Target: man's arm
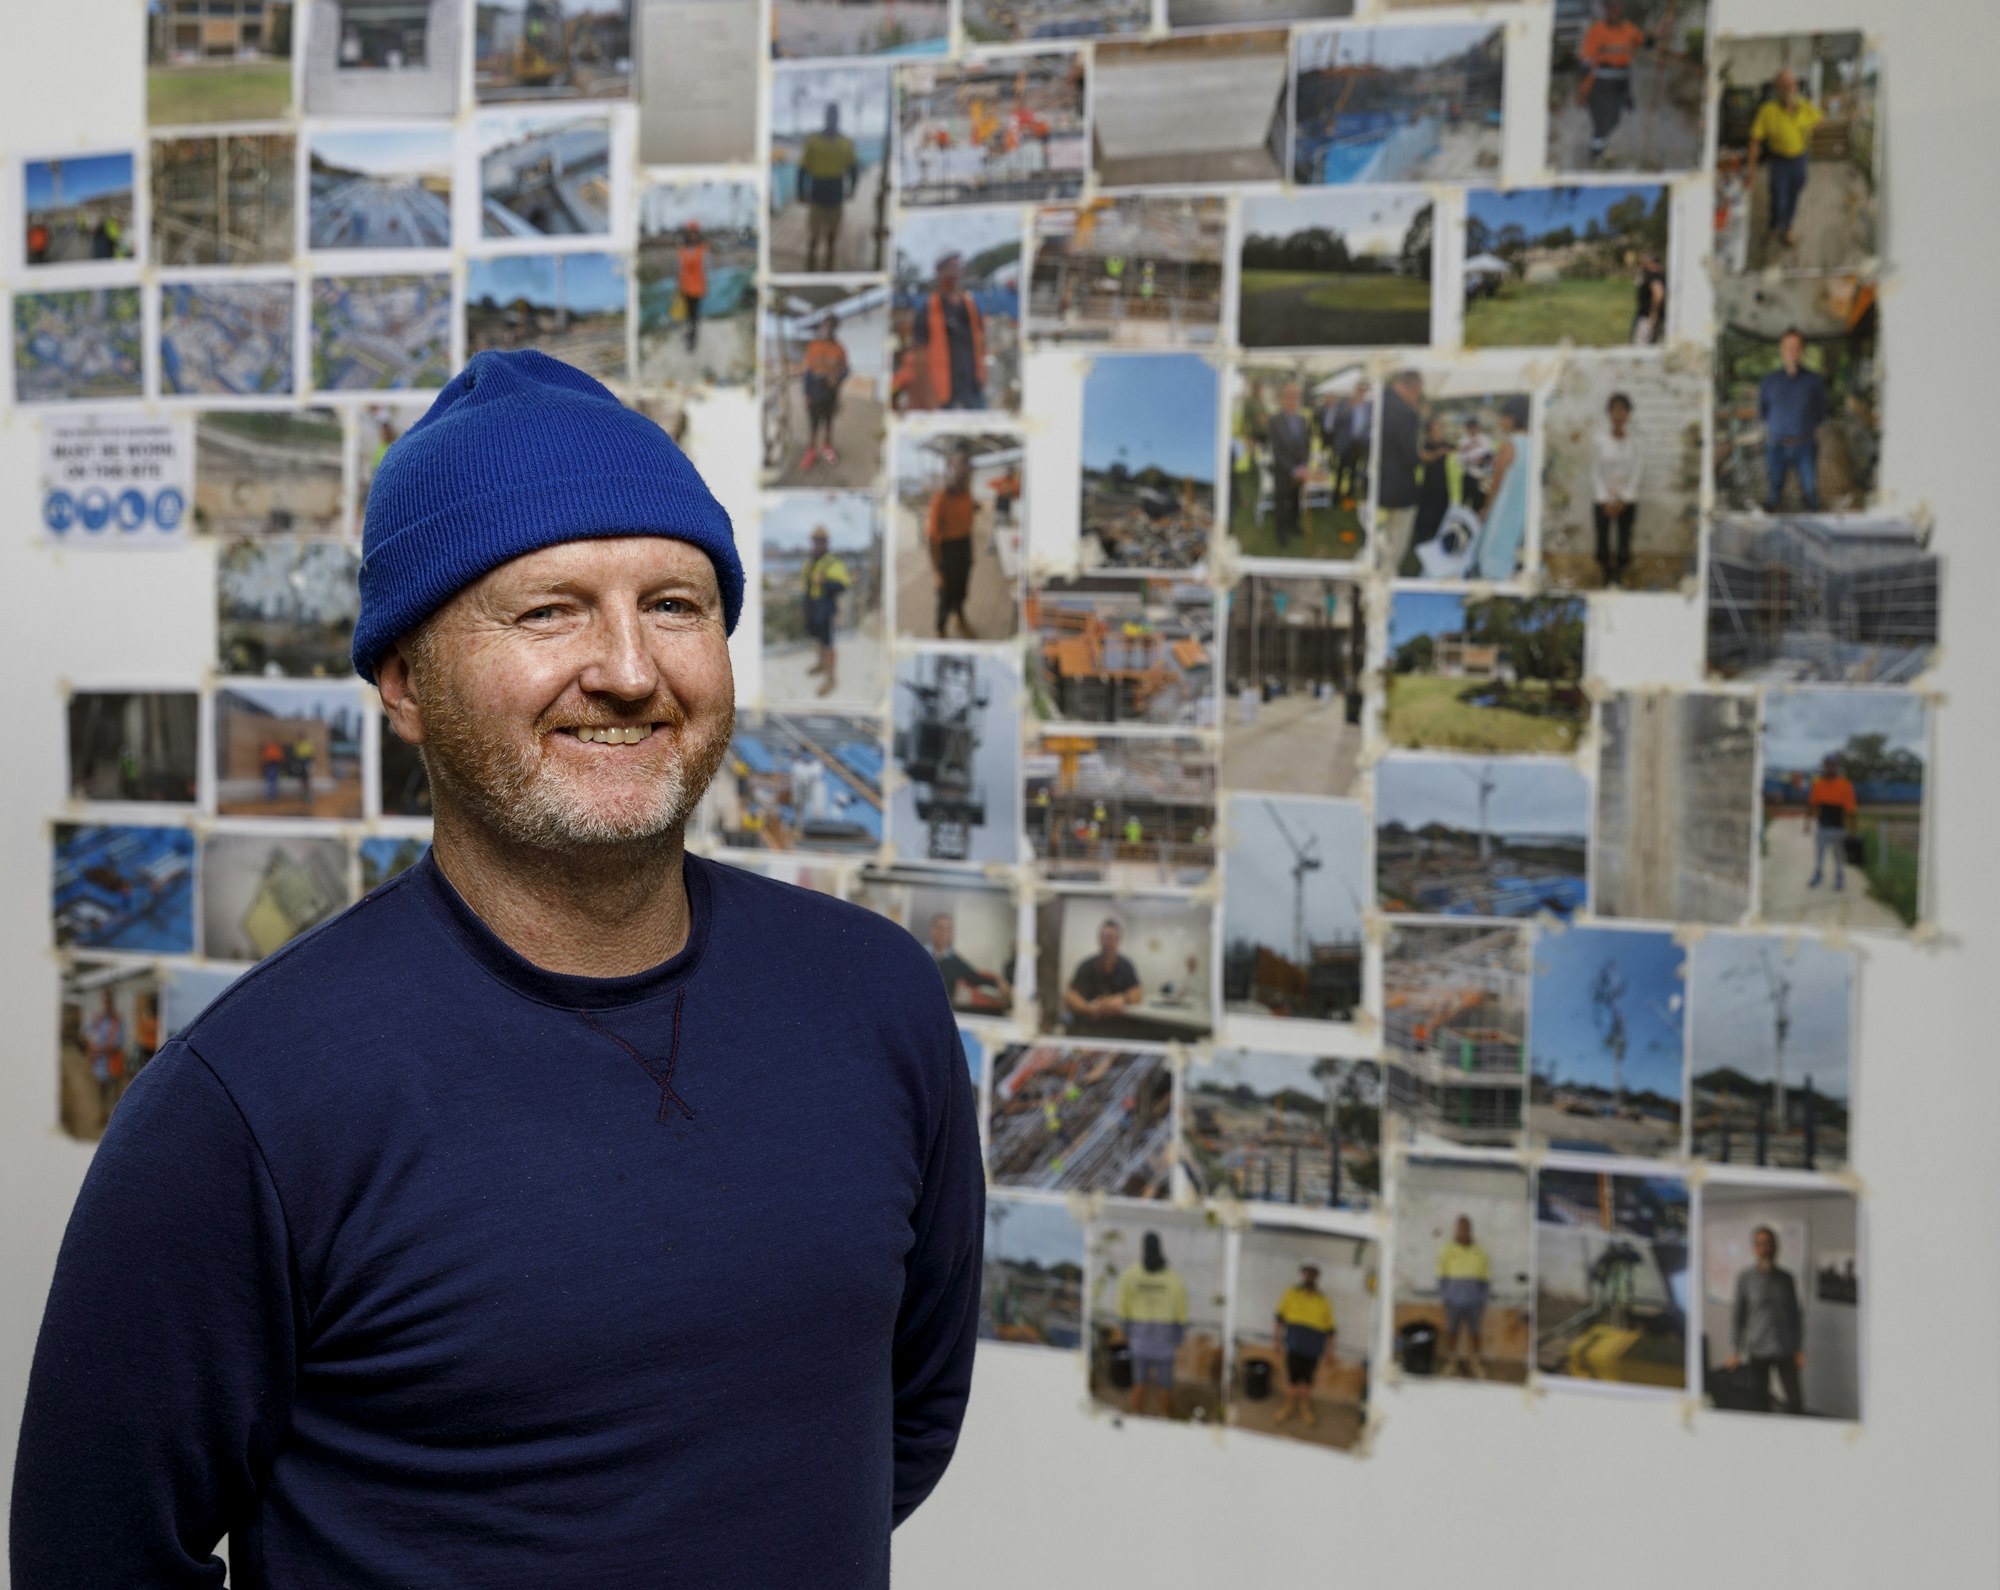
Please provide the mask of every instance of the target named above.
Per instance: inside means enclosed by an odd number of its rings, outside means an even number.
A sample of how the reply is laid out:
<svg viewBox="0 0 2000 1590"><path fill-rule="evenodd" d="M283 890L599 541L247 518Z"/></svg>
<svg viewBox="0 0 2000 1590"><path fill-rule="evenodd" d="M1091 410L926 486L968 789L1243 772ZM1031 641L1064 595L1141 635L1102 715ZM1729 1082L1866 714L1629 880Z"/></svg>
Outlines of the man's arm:
<svg viewBox="0 0 2000 1590"><path fill-rule="evenodd" d="M915 1241L906 1264L906 1280L894 1345L894 1524L899 1525L925 1500L940 1479L955 1449L970 1387L979 1311L985 1196L974 1099L961 1039L947 1006L940 1043L948 1042L942 1098L924 1170L920 1200L912 1218Z"/></svg>
<svg viewBox="0 0 2000 1590"><path fill-rule="evenodd" d="M224 1565L211 1550L231 1527L245 1522L289 1423L304 1316L282 1206L260 1148L221 1082L196 1053L176 1040L143 1069L119 1104L86 1175L63 1239L34 1357L21 1428L12 1500L10 1555L13 1584L38 1590L98 1590L113 1585L212 1590L224 1584Z"/></svg>

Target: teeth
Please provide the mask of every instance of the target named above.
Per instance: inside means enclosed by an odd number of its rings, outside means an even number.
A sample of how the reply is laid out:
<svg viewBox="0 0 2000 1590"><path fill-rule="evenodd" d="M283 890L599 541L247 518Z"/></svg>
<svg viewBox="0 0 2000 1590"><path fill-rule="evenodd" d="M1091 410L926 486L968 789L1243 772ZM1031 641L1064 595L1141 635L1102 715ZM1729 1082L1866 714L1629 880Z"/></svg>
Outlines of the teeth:
<svg viewBox="0 0 2000 1590"><path fill-rule="evenodd" d="M573 731L578 739L586 742L612 744L635 744L649 737L653 731L652 724L598 728L580 727Z"/></svg>

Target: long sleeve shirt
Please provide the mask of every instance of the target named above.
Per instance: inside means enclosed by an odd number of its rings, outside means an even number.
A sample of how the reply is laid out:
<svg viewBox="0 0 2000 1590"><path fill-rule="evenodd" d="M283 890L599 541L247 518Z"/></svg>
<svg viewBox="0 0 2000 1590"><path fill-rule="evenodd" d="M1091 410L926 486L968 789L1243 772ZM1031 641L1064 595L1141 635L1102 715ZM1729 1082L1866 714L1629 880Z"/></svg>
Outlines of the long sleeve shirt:
<svg viewBox="0 0 2000 1590"><path fill-rule="evenodd" d="M1288 483L1293 470L1305 467L1310 460L1312 428L1303 414L1281 409L1270 417L1266 434L1267 443L1271 450L1273 473Z"/></svg>
<svg viewBox="0 0 2000 1590"><path fill-rule="evenodd" d="M1753 1266L1738 1273L1732 1312L1732 1340L1737 1355L1752 1358L1790 1357L1802 1349L1801 1315L1795 1283L1789 1271L1774 1266L1768 1270Z"/></svg>
<svg viewBox="0 0 2000 1590"><path fill-rule="evenodd" d="M1593 501L1599 504L1614 501L1629 504L1637 501L1643 474L1643 460L1636 438L1629 431L1622 437L1615 436L1607 429L1597 433L1592 458L1592 483Z"/></svg>
<svg viewBox="0 0 2000 1590"><path fill-rule="evenodd" d="M1816 372L1802 366L1796 373L1788 373L1781 367L1766 374L1760 382L1758 396L1759 416L1770 438L1789 441L1811 440L1828 413L1825 380Z"/></svg>
<svg viewBox="0 0 2000 1590"><path fill-rule="evenodd" d="M222 1586L214 1545L229 1534L232 1584L252 1587L601 1587L888 1586L890 1531L932 1491L952 1454L968 1393L977 1320L983 1193L973 1098L951 1008L928 952L900 928L863 909L695 856L684 863L692 922L685 949L650 972L601 980L540 970L495 937L428 858L244 976L142 1071L120 1103L87 1175L62 1244L28 1388L11 1509L12 1582L40 1590Z"/></svg>

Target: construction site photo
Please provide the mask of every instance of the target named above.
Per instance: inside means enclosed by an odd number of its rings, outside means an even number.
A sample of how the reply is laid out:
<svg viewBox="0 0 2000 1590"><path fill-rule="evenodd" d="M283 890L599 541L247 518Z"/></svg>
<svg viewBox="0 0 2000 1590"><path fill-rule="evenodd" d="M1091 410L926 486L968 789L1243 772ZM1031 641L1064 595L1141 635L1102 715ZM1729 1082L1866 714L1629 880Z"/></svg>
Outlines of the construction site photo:
<svg viewBox="0 0 2000 1590"><path fill-rule="evenodd" d="M143 305L138 287L108 287L83 290L15 294L13 302L13 389L16 402L28 404L142 396L143 390Z"/></svg>
<svg viewBox="0 0 2000 1590"><path fill-rule="evenodd" d="M1209 586L1161 578L1145 580L1109 575L1087 575L1048 582L1027 592L1023 625L1036 639L1036 666L1029 682L1037 714L1045 720L1186 727L1212 727L1215 717L1213 652L1216 601Z"/></svg>
<svg viewBox="0 0 2000 1590"><path fill-rule="evenodd" d="M1096 198L1086 205L1043 207L1033 214L1035 247L1028 308L1032 335L1043 340L1136 347L1211 346L1218 340L1222 315L1227 211L1224 198L1187 195L1121 195Z"/></svg>
<svg viewBox="0 0 2000 1590"><path fill-rule="evenodd" d="M69 793L72 799L98 802L141 801L193 805L197 795L199 698L193 690L135 691L78 690L69 696L66 712Z"/></svg>
<svg viewBox="0 0 2000 1590"><path fill-rule="evenodd" d="M353 628L359 613L359 549L350 540L237 540L220 548L216 571L218 667L222 674L249 677L345 678L351 671Z"/></svg>
<svg viewBox="0 0 2000 1590"><path fill-rule="evenodd" d="M1362 743L1367 626L1357 585L1345 580L1247 574L1228 592L1225 644L1226 687L1222 706L1221 771L1223 784L1233 789L1342 796L1355 793Z"/></svg>
<svg viewBox="0 0 2000 1590"><path fill-rule="evenodd" d="M1174 1157L1174 1083L1166 1055L1158 1050L1113 1049L1045 1043L1010 1046L994 1056L988 1136L988 1167L994 1186L1050 1193L1099 1191L1117 1197L1163 1199L1170 1197Z"/></svg>
<svg viewBox="0 0 2000 1590"><path fill-rule="evenodd" d="M1309 189L1280 195L1252 195L1241 200L1238 335L1243 348L1349 348L1419 346L1430 343L1435 242L1433 203L1421 190L1360 192Z"/></svg>
<svg viewBox="0 0 2000 1590"><path fill-rule="evenodd" d="M760 198L753 183L735 181L650 181L640 189L637 270L638 381L645 386L746 386L755 379Z"/></svg>
<svg viewBox="0 0 2000 1590"><path fill-rule="evenodd" d="M58 1016L58 1122L67 1136L91 1143L101 1138L112 1112L141 1068L152 1058L161 1040L161 973L155 966L76 959L63 968Z"/></svg>
<svg viewBox="0 0 2000 1590"><path fill-rule="evenodd" d="M1572 0L1563 0L1553 17L1549 89L1547 167L1562 174L1600 171L1675 172L1694 170L1702 161L1707 90L1707 41L1712 36L1708 0Z"/></svg>
<svg viewBox="0 0 2000 1590"><path fill-rule="evenodd" d="M1121 887L1196 887L1208 878L1216 861L1216 767L1211 749L1191 736L1045 733L1031 743L1022 760L1025 824L1030 847L1050 880Z"/></svg>
<svg viewBox="0 0 2000 1590"><path fill-rule="evenodd" d="M1520 1145L1525 1124L1529 952L1524 930L1511 925L1398 925L1387 934L1383 965L1383 1035L1388 1109L1408 1141L1419 1150L1441 1147L1506 1148Z"/></svg>
<svg viewBox="0 0 2000 1590"><path fill-rule="evenodd" d="M150 150L152 258L160 266L289 264L295 253L296 140L290 132L156 138Z"/></svg>
<svg viewBox="0 0 2000 1590"><path fill-rule="evenodd" d="M775 70L771 78L769 265L773 273L877 274L889 269L887 174L892 114L892 74L888 65L837 65Z"/></svg>
<svg viewBox="0 0 2000 1590"><path fill-rule="evenodd" d="M1225 1323L1227 1316L1227 1250L1224 1230L1195 1215L1163 1211L1109 1213L1087 1227L1089 1356L1088 1380L1091 1399L1114 1414L1220 1426L1225 1414Z"/></svg>
<svg viewBox="0 0 2000 1590"><path fill-rule="evenodd" d="M1180 1161L1185 1184L1195 1196L1316 1209L1371 1209L1380 1198L1382 1071L1373 1061L1225 1048L1192 1059L1184 1075Z"/></svg>
<svg viewBox="0 0 2000 1590"><path fill-rule="evenodd" d="M902 778L890 800L887 837L900 856L961 864L1016 864L1020 858L1021 811L1019 681L1010 659L984 652L929 650L900 660L893 677L892 756Z"/></svg>
<svg viewBox="0 0 2000 1590"><path fill-rule="evenodd" d="M1748 910L1755 815L1756 744L1755 701L1746 696L1656 691L1619 693L1602 704L1592 865L1593 909L1599 916L1727 924L1740 920Z"/></svg>
<svg viewBox="0 0 2000 1590"><path fill-rule="evenodd" d="M451 116L456 109L463 65L463 0L310 0L303 77L303 109L306 116Z"/></svg>
<svg viewBox="0 0 2000 1590"><path fill-rule="evenodd" d="M193 913L195 868L194 835L188 827L57 823L54 829L51 905L55 946L148 953L192 953L195 948Z"/></svg>
<svg viewBox="0 0 2000 1590"><path fill-rule="evenodd" d="M1082 1345L1082 1322L1084 1239L1082 1230L1065 1202L995 1194L987 1198L979 1328L979 1339L1021 1346L1075 1349Z"/></svg>
<svg viewBox="0 0 2000 1590"><path fill-rule="evenodd" d="M1207 359L1192 353L1110 355L1095 360L1083 381L1080 557L1086 567L1184 571L1205 566L1215 522L1219 373Z"/></svg>
<svg viewBox="0 0 2000 1590"><path fill-rule="evenodd" d="M1686 1388L1691 1237L1688 1186L1682 1177L1666 1175L1614 1175L1582 1170L1543 1169L1538 1176L1535 1239L1535 1365L1542 1374L1668 1391Z"/></svg>
<svg viewBox="0 0 2000 1590"><path fill-rule="evenodd" d="M1284 177L1290 82L1290 34L1284 29L1233 31L1096 45L1093 54L1091 106L1094 165L1098 184L1105 187L1274 182Z"/></svg>
<svg viewBox="0 0 2000 1590"><path fill-rule="evenodd" d="M1206 1037L1212 1028L1211 973L1211 907L1185 896L1062 893L1039 904L1036 923L1037 989L1043 1031L1079 1038L1190 1042Z"/></svg>
<svg viewBox="0 0 2000 1590"><path fill-rule="evenodd" d="M950 66L914 64L898 68L897 188L902 205L969 203L1048 203L1076 197L1083 185L1088 161L1085 60L1079 52L994 56Z"/></svg>
<svg viewBox="0 0 2000 1590"><path fill-rule="evenodd" d="M774 0L771 9L771 53L774 60L838 56L945 54L951 45L948 0Z"/></svg>
<svg viewBox="0 0 2000 1590"><path fill-rule="evenodd" d="M1686 1063L1686 952L1671 932L1573 926L1564 932L1542 934L1535 944L1530 1011L1530 1079L1528 1126L1532 1141L1555 1152L1667 1157L1681 1152Z"/></svg>
<svg viewBox="0 0 2000 1590"><path fill-rule="evenodd" d="M23 257L28 266L132 260L139 237L134 226L134 154L123 152L26 161L22 165L23 197Z"/></svg>
<svg viewBox="0 0 2000 1590"><path fill-rule="evenodd" d="M521 254L469 260L466 275L465 325L468 356L491 348L511 351L530 348L576 366L604 381L624 381L627 371L626 329L629 288L626 257L608 252Z"/></svg>
<svg viewBox="0 0 2000 1590"><path fill-rule="evenodd" d="M1023 577L1027 566L1023 478L1025 445L1016 432L941 432L920 434L904 431L896 438L894 486L895 547L893 572L895 633L900 637L947 639L954 618L965 640L1005 641L1020 631ZM946 539L961 514L969 518L962 598L946 569ZM963 497L953 475L963 464Z"/></svg>
<svg viewBox="0 0 2000 1590"><path fill-rule="evenodd" d="M379 836L360 840L358 845L362 892L369 892L419 862L429 847L428 840L420 837Z"/></svg>
<svg viewBox="0 0 2000 1590"><path fill-rule="evenodd" d="M1054 38L1111 35L1145 31L1152 20L1151 0L960 0L961 23L968 45L999 44Z"/></svg>
<svg viewBox="0 0 2000 1590"><path fill-rule="evenodd" d="M1241 1234L1232 1277L1229 1423L1233 1429L1287 1438L1338 1451L1359 1447L1368 1421L1379 1289L1380 1246L1369 1237L1254 1225ZM1318 1335L1312 1293L1322 1299L1333 1326L1316 1355L1299 1350Z"/></svg>
<svg viewBox="0 0 2000 1590"><path fill-rule="evenodd" d="M1021 312L1023 229L1021 213L1015 208L948 209L903 211L895 230L892 317L894 403L899 414L955 410L1017 411L1021 400Z"/></svg>
<svg viewBox="0 0 2000 1590"><path fill-rule="evenodd" d="M1407 1158L1400 1163L1395 1190L1391 1326L1398 1361L1406 1376L1519 1384L1527 1381L1532 1344L1533 1215L1529 1171L1520 1165L1496 1160Z"/></svg>
<svg viewBox="0 0 2000 1590"><path fill-rule="evenodd" d="M1366 811L1360 802L1307 797L1253 796L1238 793L1228 803L1222 911L1224 1009L1234 1018L1273 1018L1288 1022L1352 1023L1361 1007L1364 981L1363 919L1367 910L1369 833Z"/></svg>
<svg viewBox="0 0 2000 1590"><path fill-rule="evenodd" d="M626 98L630 93L633 68L633 0L475 0L475 97L482 103L525 100Z"/></svg>
<svg viewBox="0 0 2000 1590"><path fill-rule="evenodd" d="M487 113L477 118L482 236L493 240L606 234L614 230L613 212L616 189L611 168L610 118L606 115L540 111Z"/></svg>
<svg viewBox="0 0 2000 1590"><path fill-rule="evenodd" d="M294 833L268 835L240 832L209 832L202 848L202 951L212 959L246 962L259 960L353 903L353 859L347 839Z"/></svg>
<svg viewBox="0 0 2000 1590"><path fill-rule="evenodd" d="M891 287L793 284L773 288L761 309L763 348L761 371L762 440L765 483L775 487L872 487L882 470L888 394Z"/></svg>
<svg viewBox="0 0 2000 1590"><path fill-rule="evenodd" d="M217 690L215 697L216 810L223 816L359 819L364 815L360 773L365 710L359 690L349 684L237 683Z"/></svg>
<svg viewBox="0 0 2000 1590"><path fill-rule="evenodd" d="M725 764L704 800L726 845L754 849L785 850L876 851L883 841L882 782L884 756L880 718L856 713L762 710L739 713Z"/></svg>
<svg viewBox="0 0 2000 1590"><path fill-rule="evenodd" d="M295 325L295 283L286 281L222 281L165 284L161 288L159 335L160 381L162 396L285 397L296 386Z"/></svg>
<svg viewBox="0 0 2000 1590"><path fill-rule="evenodd" d="M345 132L316 128L308 137L308 246L313 249L438 249L451 245L452 136L449 128Z"/></svg>
<svg viewBox="0 0 2000 1590"><path fill-rule="evenodd" d="M1562 920L1583 908L1587 897L1587 837L1590 819L1589 783L1581 771L1556 759L1483 760L1424 756L1389 756L1377 764L1375 795L1378 894L1383 910L1440 915L1520 918L1545 911Z"/></svg>
<svg viewBox="0 0 2000 1590"><path fill-rule="evenodd" d="M763 698L777 704L817 702L872 707L881 702L887 677L883 603L885 547L878 500L860 492L789 493L769 501L760 516Z"/></svg>
<svg viewBox="0 0 2000 1590"><path fill-rule="evenodd" d="M1374 390L1367 365L1357 362L1300 361L1289 364L1232 365L1228 378L1232 396L1228 442L1229 530L1243 556L1357 564L1365 553L1375 420ZM1288 416L1295 389L1295 421Z"/></svg>
<svg viewBox="0 0 2000 1590"><path fill-rule="evenodd" d="M1300 30L1296 37L1296 107L1291 160L1292 180L1308 184L1386 183L1477 180L1498 174L1501 158L1505 27L1483 23L1451 25Z"/></svg>
<svg viewBox="0 0 2000 1590"><path fill-rule="evenodd" d="M1398 590L1392 596L1387 641L1388 667L1384 724L1388 740L1397 746L1461 751L1565 753L1574 750L1590 717L1590 700L1584 690L1588 608L1576 597L1472 597L1457 592Z"/></svg>
<svg viewBox="0 0 2000 1590"><path fill-rule="evenodd" d="M319 391L358 392L441 388L450 377L454 307L452 278L449 271L425 275L366 277L314 277L310 312L313 341L312 385ZM474 273L486 262L473 262Z"/></svg>

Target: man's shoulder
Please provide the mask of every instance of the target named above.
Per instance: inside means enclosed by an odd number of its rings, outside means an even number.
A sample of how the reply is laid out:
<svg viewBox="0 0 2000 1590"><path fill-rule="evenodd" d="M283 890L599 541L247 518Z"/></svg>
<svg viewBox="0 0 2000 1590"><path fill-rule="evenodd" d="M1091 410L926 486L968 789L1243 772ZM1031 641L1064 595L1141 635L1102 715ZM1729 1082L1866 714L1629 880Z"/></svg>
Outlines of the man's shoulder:
<svg viewBox="0 0 2000 1590"><path fill-rule="evenodd" d="M927 982L938 981L931 955L908 930L872 909L712 857L693 856L690 862L703 868L710 882L719 919L725 914L731 934L748 932L767 948L782 946L783 955L830 961L854 971L913 973L921 968Z"/></svg>

